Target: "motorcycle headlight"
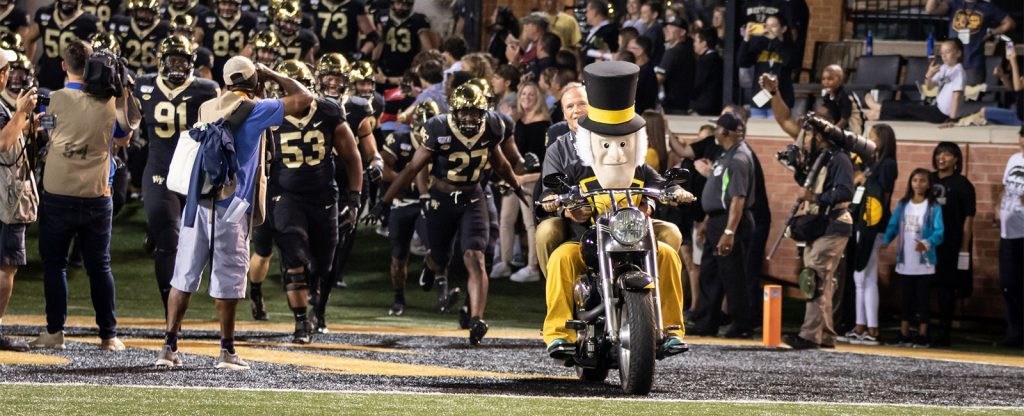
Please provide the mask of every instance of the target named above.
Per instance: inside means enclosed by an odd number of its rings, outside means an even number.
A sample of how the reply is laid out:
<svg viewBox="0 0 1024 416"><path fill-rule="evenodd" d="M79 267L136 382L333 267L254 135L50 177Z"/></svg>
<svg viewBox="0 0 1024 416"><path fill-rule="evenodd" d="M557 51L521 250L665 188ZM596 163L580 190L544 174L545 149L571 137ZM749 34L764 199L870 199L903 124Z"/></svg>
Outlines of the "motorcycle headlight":
<svg viewBox="0 0 1024 416"><path fill-rule="evenodd" d="M631 246L637 244L646 236L648 229L646 216L637 209L623 209L616 213L611 220L609 228L614 239L621 244L627 246Z"/></svg>

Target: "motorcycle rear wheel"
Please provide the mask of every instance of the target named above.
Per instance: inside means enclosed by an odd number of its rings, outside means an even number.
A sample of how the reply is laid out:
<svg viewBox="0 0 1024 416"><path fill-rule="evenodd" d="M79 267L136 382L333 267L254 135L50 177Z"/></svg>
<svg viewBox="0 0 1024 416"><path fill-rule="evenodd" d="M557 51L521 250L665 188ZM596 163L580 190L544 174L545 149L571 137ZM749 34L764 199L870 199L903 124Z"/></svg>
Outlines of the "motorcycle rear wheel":
<svg viewBox="0 0 1024 416"><path fill-rule="evenodd" d="M635 292L629 291L623 291L624 303L620 310L619 349L619 366L620 380L623 392L634 395L645 395L650 392L653 382L657 343L657 329L653 298L652 294L648 291Z"/></svg>

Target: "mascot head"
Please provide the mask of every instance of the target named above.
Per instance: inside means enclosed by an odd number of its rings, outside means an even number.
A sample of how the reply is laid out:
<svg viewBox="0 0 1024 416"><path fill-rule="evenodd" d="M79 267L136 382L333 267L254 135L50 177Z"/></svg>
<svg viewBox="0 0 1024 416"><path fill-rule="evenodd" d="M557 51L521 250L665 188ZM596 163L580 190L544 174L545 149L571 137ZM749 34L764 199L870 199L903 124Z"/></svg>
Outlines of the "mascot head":
<svg viewBox="0 0 1024 416"><path fill-rule="evenodd" d="M644 119L636 113L634 107L639 67L632 63L613 61L593 63L584 68L584 77L590 106L588 114L580 119L575 143L576 151L583 165L592 167L599 182L604 188L625 188L631 186L636 167L643 163L647 148L647 139Z"/></svg>

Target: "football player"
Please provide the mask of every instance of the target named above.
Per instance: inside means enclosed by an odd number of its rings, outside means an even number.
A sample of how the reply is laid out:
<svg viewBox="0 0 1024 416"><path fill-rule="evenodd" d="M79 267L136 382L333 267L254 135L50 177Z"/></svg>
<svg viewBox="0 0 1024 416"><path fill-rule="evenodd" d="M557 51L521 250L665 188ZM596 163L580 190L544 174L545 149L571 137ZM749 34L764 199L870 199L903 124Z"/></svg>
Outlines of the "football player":
<svg viewBox="0 0 1024 416"><path fill-rule="evenodd" d="M184 36L176 35L165 38L160 44L158 52L159 68L157 73L140 76L136 81L135 95L141 102L143 118L140 130L148 142L149 152L143 175L142 185L148 230L154 249L155 275L165 310L176 256L181 213L184 206L184 197L167 190L165 182L172 157L180 134L188 130L197 122L199 105L219 95L218 85L212 81L193 77L196 44Z"/></svg>
<svg viewBox="0 0 1024 416"><path fill-rule="evenodd" d="M209 8L202 4L200 4L198 0L169 0L165 11L162 17L166 20L172 20L176 17L182 15L189 15L194 19L198 20L206 16L210 12Z"/></svg>
<svg viewBox="0 0 1024 416"><path fill-rule="evenodd" d="M414 0L394 0L389 17L382 29L382 42L374 52L374 61L379 62L384 75L378 77L377 81L385 85L396 86L400 83L402 75L411 67L414 56L422 50L432 49L436 47L435 35L431 32L429 20L422 14L412 12Z"/></svg>
<svg viewBox="0 0 1024 416"><path fill-rule="evenodd" d="M170 34L184 36L196 45L195 74L206 79L212 80L213 54L208 48L198 45L195 38L195 25L196 19L193 15L186 13L174 16L170 21Z"/></svg>
<svg viewBox="0 0 1024 416"><path fill-rule="evenodd" d="M61 66L62 59L60 54L68 43L77 40L88 40L94 33L102 31L101 21L95 16L81 10L81 0L56 0L53 4L39 8L36 12L34 20L35 24L23 39L26 50L26 56L34 56L37 39L42 41L43 51L37 63L37 78L40 86L50 90L60 89L64 87L65 74Z"/></svg>
<svg viewBox="0 0 1024 416"><path fill-rule="evenodd" d="M388 315L401 316L405 309L405 287L407 276L407 267L411 241L415 231L422 239L426 236L425 221L420 219L429 201L429 196L425 171L421 171L416 177L414 186L406 188L398 195L388 216L388 236L391 246L390 276L394 291L394 300ZM383 182L388 183L394 181L398 175L411 161L413 155L425 140L425 128L427 121L440 113L437 103L428 100L417 105L410 116L413 131L397 131L389 135L385 142L383 154L384 163Z"/></svg>
<svg viewBox="0 0 1024 416"><path fill-rule="evenodd" d="M306 10L315 17L315 30L320 39L322 49L327 52L338 52L357 59L363 56L371 56L379 37L373 22L368 16L365 2L361 0L309 0ZM365 37L362 44L358 43L361 35Z"/></svg>
<svg viewBox="0 0 1024 416"><path fill-rule="evenodd" d="M274 133L275 156L271 164L271 176L275 176L279 191L273 218L276 243L286 270L284 278L288 301L296 321L293 343L310 343L314 324L307 319L308 280L321 282L328 275L337 241L338 189L334 179L335 167L331 149L346 166L360 172L360 159L355 140L347 124L343 122L344 111L332 100L319 98L311 106L308 114L302 118L286 117L284 122ZM298 60L287 60L278 65L277 70L313 89L315 82L313 74L305 64ZM320 331L326 332L324 309L327 296L319 296L313 319ZM359 194L359 188L349 188L346 192Z"/></svg>
<svg viewBox="0 0 1024 416"><path fill-rule="evenodd" d="M215 4L216 10L206 15L200 22L200 28L202 32L202 44L213 52L214 56L213 77L218 82L222 82L223 66L229 58L240 53L248 43L250 35L256 27L257 19L253 14L239 10L242 0L216 0Z"/></svg>
<svg viewBox="0 0 1024 416"><path fill-rule="evenodd" d="M489 161L497 174L508 182L513 190L525 201L522 188L500 148L504 135L503 123L488 112L489 105L483 91L472 85L462 85L453 92L449 100L451 113L434 117L426 123L427 140L415 153L412 160L390 186L373 212L374 219L379 221L401 191L408 187L416 174L430 163L430 174L433 179L426 215L428 244L430 252L421 280L427 288L437 284L439 309L446 310L454 303L447 285L446 268L451 255L453 239L458 230L465 265L469 274L468 291L470 298L470 345L479 344L489 328L483 320L487 299L488 281L484 264L484 252L489 236L487 207L480 180Z"/></svg>
<svg viewBox="0 0 1024 416"><path fill-rule="evenodd" d="M0 91L0 99L10 108L16 108L17 99L21 92L32 87L34 81L31 62L23 53L16 53L16 59L10 63L7 85L3 91Z"/></svg>
<svg viewBox="0 0 1024 416"><path fill-rule="evenodd" d="M128 68L139 74L155 73L158 65L157 52L157 45L169 34L169 24L165 21L159 19L159 0L128 0L127 9L128 16L113 16L108 26L108 31L117 35L123 50L123 55L126 59Z"/></svg>
<svg viewBox="0 0 1024 416"><path fill-rule="evenodd" d="M17 5L15 0L0 0L0 33L6 33L17 34L22 38L27 38L31 29L28 15L25 10Z"/></svg>
<svg viewBox="0 0 1024 416"><path fill-rule="evenodd" d="M253 37L247 52L242 54L250 56L255 63L261 63L269 67L275 67L281 61L281 45L277 36L272 30L264 30L256 33Z"/></svg>
<svg viewBox="0 0 1024 416"><path fill-rule="evenodd" d="M283 3L274 10L272 29L277 36L280 43L280 54L283 59L304 61L312 65L315 61L315 56L319 48L319 42L316 35L310 30L301 28L302 14L298 1L290 0Z"/></svg>
<svg viewBox="0 0 1024 416"><path fill-rule="evenodd" d="M82 10L97 17L105 27L119 11L121 4L121 0L84 0L82 6Z"/></svg>
<svg viewBox="0 0 1024 416"><path fill-rule="evenodd" d="M347 123L356 136L366 173L353 176L343 169L338 169L336 178L340 187L353 186L357 180L360 185L360 189L372 182L379 181L383 168L383 160L379 153L373 134L378 125L371 104L365 98L352 94L356 91L349 87L352 78L358 79L366 73L366 65L350 68L345 57L338 53L329 53L320 58L317 75L320 84L320 94L325 97L335 99L345 111ZM343 271L353 247L359 208L364 204L362 200L348 200L352 195L342 195L343 199L339 222L339 244L335 254L335 261L332 270L332 276L334 283L344 288ZM366 192L359 197L365 199Z"/></svg>

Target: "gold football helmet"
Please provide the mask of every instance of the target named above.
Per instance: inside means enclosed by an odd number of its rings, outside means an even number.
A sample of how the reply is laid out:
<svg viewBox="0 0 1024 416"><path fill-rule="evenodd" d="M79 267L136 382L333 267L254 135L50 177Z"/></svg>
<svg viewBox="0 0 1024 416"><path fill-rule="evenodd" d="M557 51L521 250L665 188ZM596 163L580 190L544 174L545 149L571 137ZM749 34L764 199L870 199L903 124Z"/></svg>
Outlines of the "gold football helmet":
<svg viewBox="0 0 1024 416"><path fill-rule="evenodd" d="M299 82L308 88L313 88L315 81L313 73L305 63L299 60L283 60L274 70Z"/></svg>
<svg viewBox="0 0 1024 416"><path fill-rule="evenodd" d="M347 59L341 53L329 53L322 56L319 61L316 68L316 76L319 83L319 92L324 95L334 97L339 97L347 91L349 84L349 79L348 74L351 69ZM326 81L325 77L332 77Z"/></svg>
<svg viewBox="0 0 1024 416"><path fill-rule="evenodd" d="M91 47L95 50L107 50L115 55L120 56L121 53L118 39L116 37L113 33L105 32L97 32L91 38Z"/></svg>
<svg viewBox="0 0 1024 416"><path fill-rule="evenodd" d="M159 75L173 85L181 85L193 72L197 46L187 37L180 35L173 35L162 40L158 50L159 66L158 71ZM185 57L185 59L180 59L170 60L171 56Z"/></svg>

